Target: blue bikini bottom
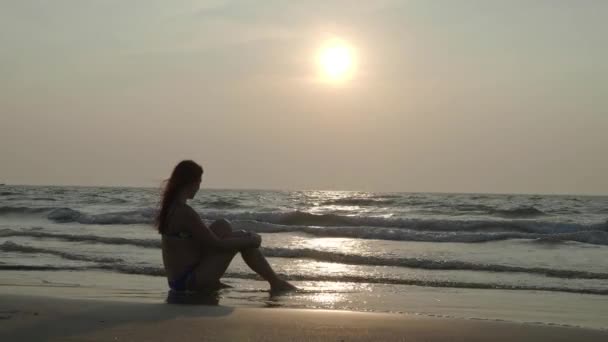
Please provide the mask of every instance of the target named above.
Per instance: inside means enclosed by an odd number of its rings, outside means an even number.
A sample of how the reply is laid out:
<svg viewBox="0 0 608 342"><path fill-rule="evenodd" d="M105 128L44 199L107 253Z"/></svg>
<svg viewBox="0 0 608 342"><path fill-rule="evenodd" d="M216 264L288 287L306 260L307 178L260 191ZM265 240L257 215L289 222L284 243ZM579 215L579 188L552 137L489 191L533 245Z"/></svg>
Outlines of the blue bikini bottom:
<svg viewBox="0 0 608 342"><path fill-rule="evenodd" d="M195 270L198 265L198 263L191 267L179 277L176 279L172 280L168 279L168 284L170 288L171 289L175 291L186 291L187 289L187 284L190 279L195 280Z"/></svg>

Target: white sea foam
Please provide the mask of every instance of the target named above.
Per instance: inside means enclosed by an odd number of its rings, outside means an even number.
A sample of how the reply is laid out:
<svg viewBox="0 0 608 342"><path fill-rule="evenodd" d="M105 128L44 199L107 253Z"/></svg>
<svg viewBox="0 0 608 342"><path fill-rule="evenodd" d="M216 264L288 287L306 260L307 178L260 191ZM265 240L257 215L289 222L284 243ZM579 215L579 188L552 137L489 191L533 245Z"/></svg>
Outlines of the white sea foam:
<svg viewBox="0 0 608 342"><path fill-rule="evenodd" d="M493 272L509 272L537 274L559 278L602 279L608 279L608 273L591 272L574 270L555 269L543 267L527 267L482 263L484 264L453 260L447 260L395 257L390 258L366 255L349 254L305 248L295 248L263 247L263 253L268 257L293 258L356 265L404 267L411 268L434 270L463 270ZM146 248L160 248L161 242L157 239L131 239L115 237L106 237L90 235L78 235L54 233L49 233L33 230L22 231L12 230L0 231L0 237L31 237L43 239L57 239L65 241L84 242L113 245L129 245ZM123 260L110 258L99 258L92 256L85 256L52 249L38 248L19 245L8 241L0 246L0 250L27 253L43 253L57 255L67 259L76 260L104 262L120 262Z"/></svg>
<svg viewBox="0 0 608 342"><path fill-rule="evenodd" d="M296 211L293 212L249 213L234 214L219 212L206 212L200 213L208 219L230 218L236 226L269 233L299 231L318 236L326 236L409 241L458 242L470 243L512 239L537 239L542 242L573 241L592 244L608 245L608 224L561 223L533 220L465 220L384 218L378 217L355 217L332 214L318 215ZM47 216L49 220L66 223L73 222L84 224L101 224L110 225L133 224L152 224L155 210L150 208L146 209L98 214L88 214L69 208L58 208L50 211Z"/></svg>

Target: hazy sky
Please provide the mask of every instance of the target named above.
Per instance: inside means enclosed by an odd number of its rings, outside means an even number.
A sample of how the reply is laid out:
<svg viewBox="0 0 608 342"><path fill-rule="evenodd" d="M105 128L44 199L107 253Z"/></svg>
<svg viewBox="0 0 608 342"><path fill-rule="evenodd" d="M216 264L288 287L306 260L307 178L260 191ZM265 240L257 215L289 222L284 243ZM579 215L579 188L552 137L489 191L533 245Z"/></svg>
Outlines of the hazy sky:
<svg viewBox="0 0 608 342"><path fill-rule="evenodd" d="M392 191L567 193L608 194L608 1L464 1L306 1L0 0L0 183L157 186L179 159L194 159L205 166L204 186L229 188L330 189ZM320 83L316 54L326 40L338 37L354 49L357 67L351 80L340 84Z"/></svg>

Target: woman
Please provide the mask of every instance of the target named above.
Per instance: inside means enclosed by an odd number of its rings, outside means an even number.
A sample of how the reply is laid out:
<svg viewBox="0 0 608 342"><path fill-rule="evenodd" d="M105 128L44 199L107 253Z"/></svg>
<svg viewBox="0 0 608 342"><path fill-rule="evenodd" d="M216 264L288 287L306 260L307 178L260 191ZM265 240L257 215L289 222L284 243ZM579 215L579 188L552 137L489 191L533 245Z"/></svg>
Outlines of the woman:
<svg viewBox="0 0 608 342"><path fill-rule="evenodd" d="M206 291L218 289L221 284L219 280L238 251L248 266L270 283L272 292L294 290L294 286L278 277L260 251L261 238L257 233L243 231L233 232L230 223L224 219L216 221L208 227L194 210L186 202L194 197L200 188L203 171L201 166L190 160L185 160L177 164L168 180L162 196L161 206L156 219L156 225L162 237L162 249L163 261L170 288L175 291Z"/></svg>

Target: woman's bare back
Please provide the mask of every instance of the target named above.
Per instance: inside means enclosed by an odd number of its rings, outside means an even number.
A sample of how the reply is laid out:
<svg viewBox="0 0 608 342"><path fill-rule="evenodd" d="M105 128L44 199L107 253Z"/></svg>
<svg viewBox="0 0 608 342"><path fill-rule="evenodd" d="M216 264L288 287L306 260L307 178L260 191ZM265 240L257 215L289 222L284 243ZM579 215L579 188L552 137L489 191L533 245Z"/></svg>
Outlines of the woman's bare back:
<svg viewBox="0 0 608 342"><path fill-rule="evenodd" d="M187 204L174 204L167 221L166 230L162 237L162 253L165 270L169 279L174 279L179 277L190 269L199 262L203 255L203 247L201 243L193 238L191 230L192 228L192 223L190 219L189 211L192 210Z"/></svg>

